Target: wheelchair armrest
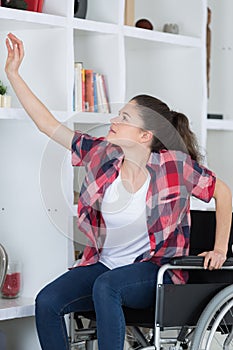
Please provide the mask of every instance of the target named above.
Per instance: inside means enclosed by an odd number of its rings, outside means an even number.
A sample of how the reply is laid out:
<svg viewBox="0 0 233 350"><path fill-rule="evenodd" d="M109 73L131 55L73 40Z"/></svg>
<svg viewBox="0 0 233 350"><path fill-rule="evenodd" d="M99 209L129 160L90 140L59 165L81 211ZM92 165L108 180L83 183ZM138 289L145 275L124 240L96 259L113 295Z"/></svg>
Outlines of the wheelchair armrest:
<svg viewBox="0 0 233 350"><path fill-rule="evenodd" d="M169 262L171 265L188 266L193 266L202 267L204 263L204 257L200 256L179 256L181 257L176 257L171 259ZM229 258L224 262L223 266L233 266L233 258Z"/></svg>

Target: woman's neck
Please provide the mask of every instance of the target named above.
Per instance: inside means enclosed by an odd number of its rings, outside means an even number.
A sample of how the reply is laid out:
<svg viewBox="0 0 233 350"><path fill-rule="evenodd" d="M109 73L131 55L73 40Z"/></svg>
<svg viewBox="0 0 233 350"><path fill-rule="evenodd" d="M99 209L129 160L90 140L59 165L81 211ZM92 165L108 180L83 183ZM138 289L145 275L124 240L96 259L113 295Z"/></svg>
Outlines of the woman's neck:
<svg viewBox="0 0 233 350"><path fill-rule="evenodd" d="M139 154L136 156L134 151L134 157L129 157L129 153L125 157L121 167L121 176L122 180L127 188L129 192L135 192L143 185L147 178L148 174L148 172L146 168L147 163L150 156L150 151L148 152L144 152L143 156Z"/></svg>

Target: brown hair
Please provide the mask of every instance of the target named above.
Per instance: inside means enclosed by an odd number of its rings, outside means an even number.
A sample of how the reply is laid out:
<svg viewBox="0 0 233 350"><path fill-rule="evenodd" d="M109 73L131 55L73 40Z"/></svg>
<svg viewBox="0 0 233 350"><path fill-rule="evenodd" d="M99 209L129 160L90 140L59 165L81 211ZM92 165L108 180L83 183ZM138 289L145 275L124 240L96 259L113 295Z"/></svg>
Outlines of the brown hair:
<svg viewBox="0 0 233 350"><path fill-rule="evenodd" d="M190 155L193 160L202 161L202 156L199 151L198 143L195 134L191 131L188 118L184 114L170 110L166 103L152 96L146 95L139 95L132 98L131 101L135 102L139 111L139 114L143 121L145 130L149 130L153 132L153 138L151 146L151 152L158 152L163 149L176 150L182 151Z"/></svg>

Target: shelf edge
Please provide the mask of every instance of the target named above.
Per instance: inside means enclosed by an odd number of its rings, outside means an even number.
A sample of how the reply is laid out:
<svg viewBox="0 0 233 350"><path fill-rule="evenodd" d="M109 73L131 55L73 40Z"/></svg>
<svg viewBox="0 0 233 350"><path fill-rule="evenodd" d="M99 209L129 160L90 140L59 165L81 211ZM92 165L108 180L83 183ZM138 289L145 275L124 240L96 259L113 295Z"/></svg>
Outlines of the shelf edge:
<svg viewBox="0 0 233 350"><path fill-rule="evenodd" d="M35 302L33 298L29 298L19 297L20 298L12 299L6 299L0 298L0 320L6 320L25 317L30 317L35 315Z"/></svg>
<svg viewBox="0 0 233 350"><path fill-rule="evenodd" d="M233 120L212 120L208 119L207 122L207 130L224 131L233 131Z"/></svg>
<svg viewBox="0 0 233 350"><path fill-rule="evenodd" d="M161 43L174 45L181 46L200 48L202 47L202 41L200 38L187 36L184 35L167 33L156 31L151 31L144 29L127 26L124 26L123 32L124 36L143 40L148 40L152 42L159 42Z"/></svg>

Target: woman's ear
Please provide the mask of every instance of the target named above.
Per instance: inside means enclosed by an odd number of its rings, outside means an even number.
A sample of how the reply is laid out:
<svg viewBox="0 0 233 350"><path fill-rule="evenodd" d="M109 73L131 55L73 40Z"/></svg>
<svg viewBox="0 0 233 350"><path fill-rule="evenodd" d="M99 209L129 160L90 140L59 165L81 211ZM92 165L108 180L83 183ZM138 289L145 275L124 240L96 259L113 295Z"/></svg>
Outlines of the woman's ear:
<svg viewBox="0 0 233 350"><path fill-rule="evenodd" d="M153 132L151 131L146 130L142 130L142 142L150 142L152 140L153 136Z"/></svg>

